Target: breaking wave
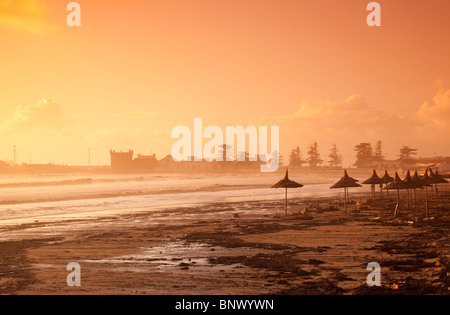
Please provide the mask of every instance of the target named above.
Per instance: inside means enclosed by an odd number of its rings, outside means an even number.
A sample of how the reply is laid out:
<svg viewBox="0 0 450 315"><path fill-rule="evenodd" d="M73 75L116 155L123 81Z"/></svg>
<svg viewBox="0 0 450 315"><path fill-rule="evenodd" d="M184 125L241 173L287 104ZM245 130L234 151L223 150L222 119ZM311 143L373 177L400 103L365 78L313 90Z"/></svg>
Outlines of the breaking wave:
<svg viewBox="0 0 450 315"><path fill-rule="evenodd" d="M83 178L62 180L48 181L36 181L18 182L14 182L0 183L0 188L8 188L31 187L37 187L54 186L77 185L82 185L98 183L119 182L124 181L122 182L131 181L143 181L147 179L144 177L135 177L131 178L119 178L115 179L113 178L107 179L103 179Z"/></svg>
<svg viewBox="0 0 450 315"><path fill-rule="evenodd" d="M132 196L167 194L175 194L199 192L209 192L231 190L239 190L250 189L267 188L267 185L231 185L214 184L210 185L198 186L191 187L169 188L142 190L129 190L119 191L95 192L71 194L49 195L43 196L23 197L11 199L4 199L0 200L0 205L28 203L36 203L56 201L63 201L74 200L91 199L108 198Z"/></svg>

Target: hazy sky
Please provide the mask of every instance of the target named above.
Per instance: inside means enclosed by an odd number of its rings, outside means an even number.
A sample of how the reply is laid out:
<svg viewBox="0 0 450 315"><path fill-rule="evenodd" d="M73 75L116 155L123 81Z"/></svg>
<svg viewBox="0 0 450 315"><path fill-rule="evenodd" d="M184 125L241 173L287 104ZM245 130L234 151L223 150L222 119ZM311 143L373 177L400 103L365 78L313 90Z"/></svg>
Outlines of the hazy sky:
<svg viewBox="0 0 450 315"><path fill-rule="evenodd" d="M332 144L337 143L348 165L356 143L383 141L388 158L394 158L402 144L417 147L421 156L450 155L448 136L450 129L450 0L410 0L380 1L382 27L372 28L366 25L368 0L323 1L319 0L88 0L80 1L82 27L69 27L66 23L68 0L0 0L0 160L13 158L12 146L17 145L18 162L87 164L88 148L92 148L92 164L109 164L109 149L122 150L134 149L138 153L156 153L159 159L168 154L175 140L170 137L171 129L178 125L193 127L193 117L203 117L203 125L280 125L280 146L283 156L298 144L305 153L307 145L317 140L321 154L327 155Z"/></svg>

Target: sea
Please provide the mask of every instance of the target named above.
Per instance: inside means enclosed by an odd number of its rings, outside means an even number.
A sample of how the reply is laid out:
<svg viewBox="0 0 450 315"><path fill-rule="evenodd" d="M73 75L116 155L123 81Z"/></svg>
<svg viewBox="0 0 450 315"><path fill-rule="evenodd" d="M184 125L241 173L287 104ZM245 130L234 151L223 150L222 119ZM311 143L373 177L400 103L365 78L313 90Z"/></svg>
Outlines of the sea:
<svg viewBox="0 0 450 315"><path fill-rule="evenodd" d="M240 203L269 200L279 200L281 208L285 197L284 189L269 188L285 175L279 173L209 174L164 174L160 173L150 174L34 174L0 174L0 228L22 225L39 222L62 222L70 220L91 219L128 214L146 212L151 213L170 209L195 207L223 203ZM343 196L343 191L329 188L341 177L343 172L297 172L290 175L290 179L303 184L302 188L288 190L288 199L296 199L335 196Z"/></svg>

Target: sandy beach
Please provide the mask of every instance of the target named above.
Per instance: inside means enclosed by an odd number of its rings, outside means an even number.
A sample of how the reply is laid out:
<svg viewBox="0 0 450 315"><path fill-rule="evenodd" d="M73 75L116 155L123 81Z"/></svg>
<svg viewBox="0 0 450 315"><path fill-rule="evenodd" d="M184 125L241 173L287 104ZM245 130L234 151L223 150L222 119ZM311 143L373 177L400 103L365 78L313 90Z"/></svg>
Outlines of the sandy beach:
<svg viewBox="0 0 450 315"><path fill-rule="evenodd" d="M63 222L50 220L3 227L0 235L9 235L12 239L0 241L0 294L90 294L207 295L211 294L290 295L319 294L323 295L360 294L450 294L449 262L450 194L444 193L430 201L430 219L426 221L423 205L419 200L416 210L406 210L403 203L399 217L393 219L394 201L378 200L373 205L368 192L352 195L353 202L345 213L335 197L290 199L288 215L284 216L282 204L277 200L217 203L202 206L180 207L157 212L145 212L115 215L93 219L85 218L67 220ZM68 287L66 265L75 261L81 265L81 287ZM381 287L370 287L365 283L369 272L366 268L371 261L381 265ZM307 214L299 213L306 208Z"/></svg>

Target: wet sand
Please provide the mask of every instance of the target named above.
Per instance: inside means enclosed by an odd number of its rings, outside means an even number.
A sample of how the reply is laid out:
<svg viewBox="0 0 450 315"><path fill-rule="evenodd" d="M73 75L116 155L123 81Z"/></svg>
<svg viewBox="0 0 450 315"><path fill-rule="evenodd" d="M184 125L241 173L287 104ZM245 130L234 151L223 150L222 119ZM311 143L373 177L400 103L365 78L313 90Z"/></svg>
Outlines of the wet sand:
<svg viewBox="0 0 450 315"><path fill-rule="evenodd" d="M287 217L279 201L221 203L195 207L171 209L161 212L144 212L97 218L60 221L46 221L3 227L0 232L4 239L0 244L0 294L169 294L173 295L248 294L252 295L275 294L450 294L449 262L450 194L430 200L430 220L424 220L425 213L422 200L418 201L418 209L406 212L402 206L399 219L393 220L395 201L379 200L372 204L369 194L354 195L352 199L361 201L361 205L351 204L346 214L335 198L322 198L317 206L317 199L291 199ZM381 287L370 287L366 284L367 266L371 261L381 264ZM68 287L66 265L75 261L81 265L81 287ZM306 215L298 212L304 208L308 210Z"/></svg>

